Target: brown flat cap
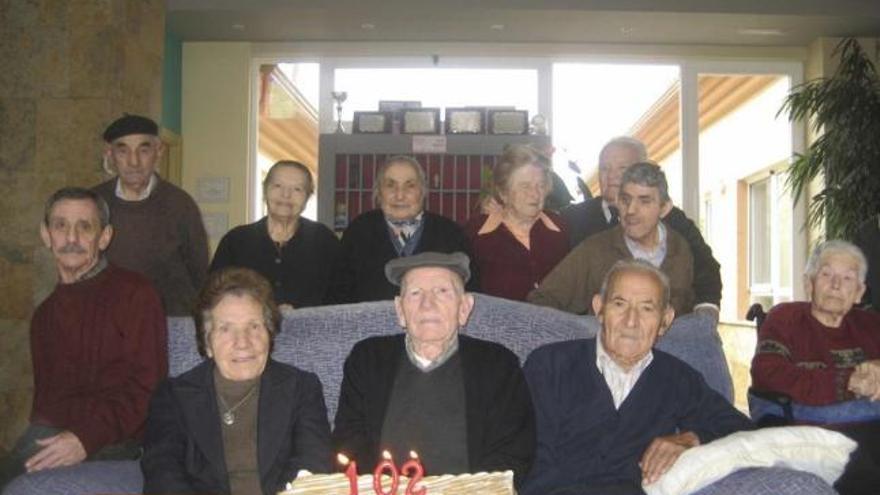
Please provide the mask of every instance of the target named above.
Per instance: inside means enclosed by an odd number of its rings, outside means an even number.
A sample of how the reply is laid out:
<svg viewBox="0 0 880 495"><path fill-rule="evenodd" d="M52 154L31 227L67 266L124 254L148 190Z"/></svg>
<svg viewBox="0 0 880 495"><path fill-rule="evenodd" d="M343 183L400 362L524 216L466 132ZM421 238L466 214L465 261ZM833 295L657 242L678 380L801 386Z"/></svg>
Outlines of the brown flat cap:
<svg viewBox="0 0 880 495"><path fill-rule="evenodd" d="M466 254L459 252L448 254L436 252L425 252L412 256L398 257L388 262L385 267L385 274L387 279L394 285L399 286L405 273L414 268L429 267L437 267L446 268L458 274L462 279L465 284L470 278L469 258Z"/></svg>

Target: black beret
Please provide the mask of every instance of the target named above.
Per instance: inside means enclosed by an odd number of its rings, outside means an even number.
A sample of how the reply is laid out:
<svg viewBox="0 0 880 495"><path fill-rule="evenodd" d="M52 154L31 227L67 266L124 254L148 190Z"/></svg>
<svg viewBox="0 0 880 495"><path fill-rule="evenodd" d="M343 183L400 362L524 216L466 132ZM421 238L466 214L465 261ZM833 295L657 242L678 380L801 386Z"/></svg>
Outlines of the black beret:
<svg viewBox="0 0 880 495"><path fill-rule="evenodd" d="M158 125L151 119L143 116L126 114L109 125L103 133L103 138L107 143L111 143L115 140L122 137L134 134L142 134L158 136Z"/></svg>

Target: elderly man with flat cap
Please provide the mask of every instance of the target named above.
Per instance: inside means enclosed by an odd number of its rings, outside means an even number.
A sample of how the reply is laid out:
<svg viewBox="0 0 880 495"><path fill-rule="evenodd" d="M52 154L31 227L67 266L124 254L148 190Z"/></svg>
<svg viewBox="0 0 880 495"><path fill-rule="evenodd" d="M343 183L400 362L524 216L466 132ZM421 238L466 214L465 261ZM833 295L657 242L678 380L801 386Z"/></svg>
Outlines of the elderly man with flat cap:
<svg viewBox="0 0 880 495"><path fill-rule="evenodd" d="M109 261L119 266L142 273L150 279L159 291L166 313L173 316L189 315L197 294L206 279L209 261L209 250L206 232L199 209L190 195L183 190L159 177L156 172L164 147L158 136L158 126L152 119L136 115L125 115L109 125L103 135L106 144L104 154L107 166L118 175L94 188L109 204L116 234L106 253Z"/></svg>
<svg viewBox="0 0 880 495"><path fill-rule="evenodd" d="M336 449L356 459L365 473L374 466L381 451L388 450L398 459L406 459L410 450L418 451L427 475L456 474L468 472L513 470L516 483L529 471L535 449L535 424L530 395L516 355L501 345L459 334L473 309L474 298L463 289L470 275L468 257L462 253L445 254L428 252L414 256L397 258L386 264L385 273L390 282L401 287L399 296L395 298L395 310L403 333L368 338L356 344L346 361L333 437Z"/></svg>

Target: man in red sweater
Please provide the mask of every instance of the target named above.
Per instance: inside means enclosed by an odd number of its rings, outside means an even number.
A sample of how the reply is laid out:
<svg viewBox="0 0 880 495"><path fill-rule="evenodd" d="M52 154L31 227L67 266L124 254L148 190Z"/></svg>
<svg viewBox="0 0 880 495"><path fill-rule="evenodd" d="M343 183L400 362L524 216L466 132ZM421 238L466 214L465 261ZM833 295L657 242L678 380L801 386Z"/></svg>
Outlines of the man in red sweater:
<svg viewBox="0 0 880 495"><path fill-rule="evenodd" d="M108 264L102 254L113 236L107 204L97 193L81 188L63 188L48 199L40 231L43 242L53 255L59 279L56 288L36 310L31 323L31 349L34 372L34 395L30 424L0 467L0 489L17 474L77 464L86 460L136 458L149 399L157 383L167 375L167 336L166 321L158 294L145 276Z"/></svg>

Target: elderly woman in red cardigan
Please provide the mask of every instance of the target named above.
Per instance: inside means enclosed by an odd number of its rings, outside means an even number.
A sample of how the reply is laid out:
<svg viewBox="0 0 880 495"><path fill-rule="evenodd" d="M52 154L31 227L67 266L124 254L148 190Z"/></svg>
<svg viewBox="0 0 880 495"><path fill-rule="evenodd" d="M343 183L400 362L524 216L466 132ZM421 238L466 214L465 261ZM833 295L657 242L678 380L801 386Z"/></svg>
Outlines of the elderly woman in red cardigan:
<svg viewBox="0 0 880 495"><path fill-rule="evenodd" d="M480 274L481 291L492 295L521 301L567 253L569 240L564 221L554 213L544 209L544 202L552 187L551 171L547 162L533 148L523 145L512 145L507 148L493 170L494 198L500 207L471 219L466 228L466 233L471 243L471 251Z"/></svg>

